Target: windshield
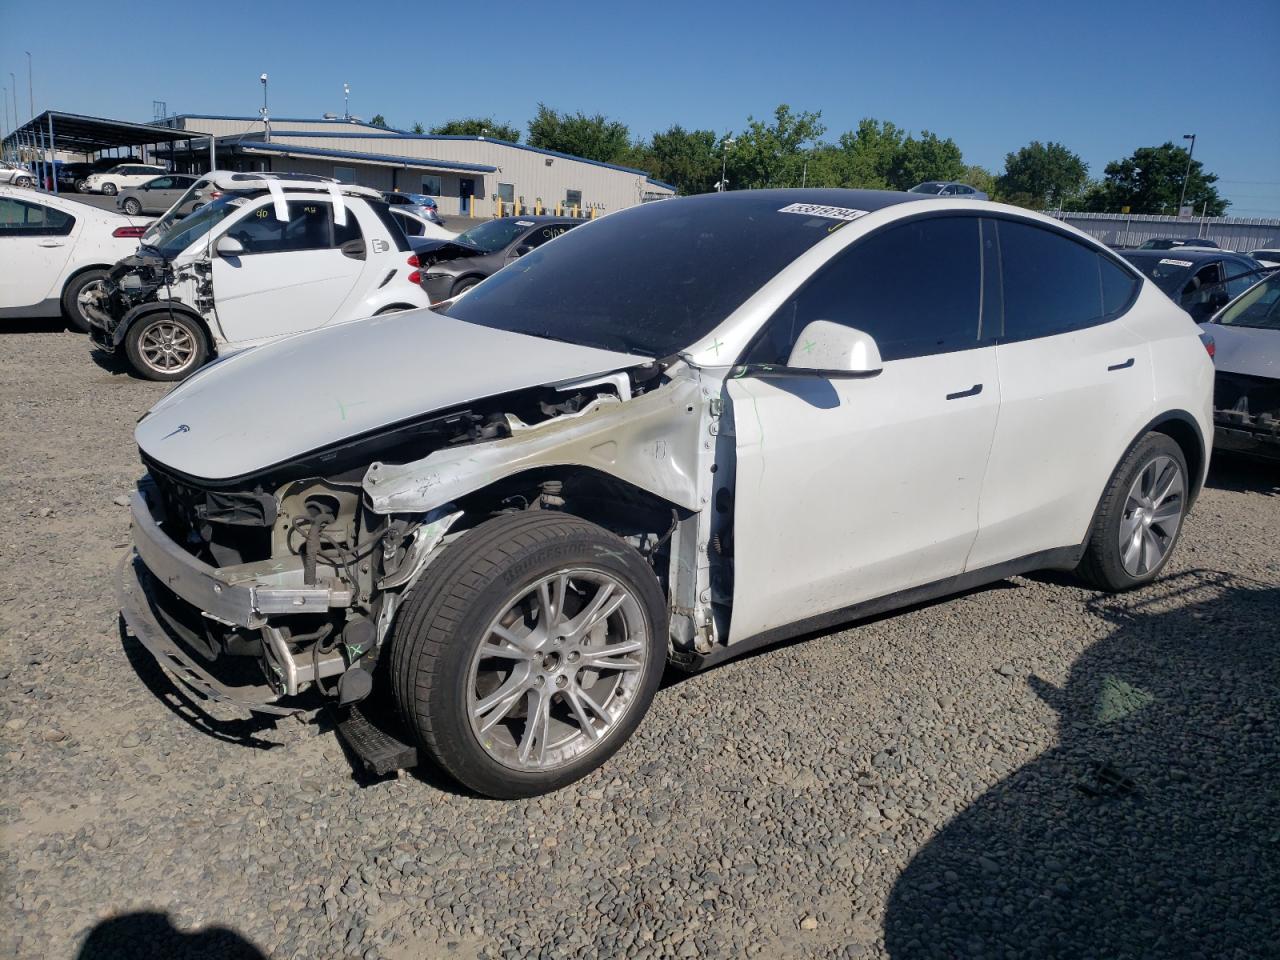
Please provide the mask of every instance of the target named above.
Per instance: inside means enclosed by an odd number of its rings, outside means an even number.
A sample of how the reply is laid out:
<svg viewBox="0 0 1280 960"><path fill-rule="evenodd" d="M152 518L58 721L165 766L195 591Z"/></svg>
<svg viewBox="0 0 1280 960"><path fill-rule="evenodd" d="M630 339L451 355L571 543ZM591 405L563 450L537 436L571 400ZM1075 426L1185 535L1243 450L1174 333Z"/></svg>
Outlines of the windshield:
<svg viewBox="0 0 1280 960"><path fill-rule="evenodd" d="M457 235L456 242L474 247L487 254L496 252L505 248L517 237L534 225L534 221L515 219L500 219L486 222Z"/></svg>
<svg viewBox="0 0 1280 960"><path fill-rule="evenodd" d="M155 249L168 260L174 258L193 243L208 233L215 225L236 212L245 201L243 197L223 197L202 207L183 219L171 223L165 228L143 238L143 244Z"/></svg>
<svg viewBox="0 0 1280 960"><path fill-rule="evenodd" d="M790 262L843 225L838 208L793 204L789 192L761 191L749 197L731 194L710 194L633 207L567 232L493 275L449 307L449 316L498 329L650 357L668 357L690 347L701 339ZM826 215L811 215L809 210L826 211Z"/></svg>
<svg viewBox="0 0 1280 960"><path fill-rule="evenodd" d="M1280 275L1273 275L1252 287L1231 304L1215 319L1216 323L1232 326L1280 330Z"/></svg>

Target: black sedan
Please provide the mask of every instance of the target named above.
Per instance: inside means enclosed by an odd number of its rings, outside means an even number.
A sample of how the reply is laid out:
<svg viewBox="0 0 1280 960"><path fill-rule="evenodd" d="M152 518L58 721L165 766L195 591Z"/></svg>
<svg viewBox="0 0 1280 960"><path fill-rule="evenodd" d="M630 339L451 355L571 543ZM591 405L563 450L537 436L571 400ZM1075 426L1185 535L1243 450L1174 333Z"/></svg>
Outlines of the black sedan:
<svg viewBox="0 0 1280 960"><path fill-rule="evenodd" d="M496 272L507 264L578 225L584 221L550 216L529 216L488 221L466 231L452 240L423 244L414 248L421 263L421 284L434 304L458 295Z"/></svg>
<svg viewBox="0 0 1280 960"><path fill-rule="evenodd" d="M1196 322L1204 322L1220 309L1259 280L1265 268L1249 256L1218 249L1203 249L1184 246L1166 250L1142 249L1117 251L1151 280L1167 295L1189 313Z"/></svg>

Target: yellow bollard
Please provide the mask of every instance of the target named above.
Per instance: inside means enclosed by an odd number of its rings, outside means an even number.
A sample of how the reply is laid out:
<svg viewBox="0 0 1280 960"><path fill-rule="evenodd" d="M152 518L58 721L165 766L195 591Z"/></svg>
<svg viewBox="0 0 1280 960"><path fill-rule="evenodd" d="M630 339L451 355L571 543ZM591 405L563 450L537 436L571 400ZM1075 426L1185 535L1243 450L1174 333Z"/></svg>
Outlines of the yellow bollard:
<svg viewBox="0 0 1280 960"><path fill-rule="evenodd" d="M597 211L596 207L593 206L591 209L590 218L592 220L596 219Z"/></svg>
<svg viewBox="0 0 1280 960"><path fill-rule="evenodd" d="M535 205L535 215L541 216L543 212L543 207L540 198L538 198Z"/></svg>
<svg viewBox="0 0 1280 960"><path fill-rule="evenodd" d="M578 205L575 205L573 209L573 216L576 220L580 215L580 209Z"/></svg>
<svg viewBox="0 0 1280 960"><path fill-rule="evenodd" d="M496 216L499 218L503 217L504 201L499 197L496 202Z"/></svg>

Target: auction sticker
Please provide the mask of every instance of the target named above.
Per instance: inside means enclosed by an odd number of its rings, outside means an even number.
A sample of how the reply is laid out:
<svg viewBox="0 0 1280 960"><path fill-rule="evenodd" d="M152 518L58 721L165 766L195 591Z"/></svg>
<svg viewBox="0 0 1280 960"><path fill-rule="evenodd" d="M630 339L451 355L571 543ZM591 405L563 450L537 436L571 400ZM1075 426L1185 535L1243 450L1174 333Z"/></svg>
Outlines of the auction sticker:
<svg viewBox="0 0 1280 960"><path fill-rule="evenodd" d="M845 221L852 221L866 215L868 211L843 207L803 203L794 203L781 208L778 212L821 217Z"/></svg>
<svg viewBox="0 0 1280 960"><path fill-rule="evenodd" d="M1175 259L1160 259L1159 264L1164 265L1168 265L1180 267L1192 267L1194 262Z"/></svg>

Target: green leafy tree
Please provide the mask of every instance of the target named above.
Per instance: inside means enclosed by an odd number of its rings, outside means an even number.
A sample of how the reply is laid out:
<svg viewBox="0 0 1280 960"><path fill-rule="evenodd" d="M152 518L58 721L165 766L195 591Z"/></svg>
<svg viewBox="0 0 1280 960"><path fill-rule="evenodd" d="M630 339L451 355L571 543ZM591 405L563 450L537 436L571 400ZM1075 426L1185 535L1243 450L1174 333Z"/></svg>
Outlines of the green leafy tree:
<svg viewBox="0 0 1280 960"><path fill-rule="evenodd" d="M749 116L747 129L737 137L727 156L729 185L734 189L799 186L804 178L804 166L825 130L820 112L793 113L788 105L783 104L776 107L773 123L766 123Z"/></svg>
<svg viewBox="0 0 1280 960"><path fill-rule="evenodd" d="M682 196L713 191L719 178L720 170L719 138L712 130L687 130L677 123L665 131L654 134L649 141L634 144L624 162L628 165L643 169L656 179L672 184Z"/></svg>
<svg viewBox="0 0 1280 960"><path fill-rule="evenodd" d="M600 114L589 116L582 113L562 114L540 103L535 118L529 122L529 145L602 162L615 163L624 161L632 151L628 127L619 121L611 120Z"/></svg>
<svg viewBox="0 0 1280 960"><path fill-rule="evenodd" d="M1205 171L1200 161L1192 160L1188 174L1188 150L1167 142L1157 147L1140 147L1128 158L1106 164L1103 181L1098 189L1088 192L1087 209L1097 212L1119 212L1127 205L1134 214L1176 214L1185 176L1186 180L1185 203L1199 212L1203 209L1208 216L1222 216L1230 203L1220 196L1216 188L1217 176Z"/></svg>
<svg viewBox="0 0 1280 960"><path fill-rule="evenodd" d="M930 180L958 180L962 178L966 169L960 149L951 138L942 139L932 132L925 130L917 137L911 134L905 138L896 154L893 168L888 178L890 188L901 190L906 190L919 183Z"/></svg>
<svg viewBox="0 0 1280 960"><path fill-rule="evenodd" d="M370 122L373 126L377 127L388 128L389 126L384 116L380 113L374 115Z"/></svg>
<svg viewBox="0 0 1280 960"><path fill-rule="evenodd" d="M421 122L415 122L410 129L412 133L421 135L425 133L425 128Z"/></svg>
<svg viewBox="0 0 1280 960"><path fill-rule="evenodd" d="M1000 198L1001 194L998 184L998 179L994 173L979 165L971 164L966 166L965 170L959 180L984 192L992 199Z"/></svg>
<svg viewBox="0 0 1280 960"><path fill-rule="evenodd" d="M823 180L822 185L872 189L888 189L905 139L905 132L891 122L865 118L860 121L856 130L841 133L836 147L821 149L817 152L827 155L836 175L833 181Z"/></svg>
<svg viewBox="0 0 1280 960"><path fill-rule="evenodd" d="M999 180L999 193L1013 202L1032 207L1056 208L1081 192L1088 179L1088 168L1083 159L1060 143L1034 141L1017 151L1007 154L1004 173Z"/></svg>
<svg viewBox="0 0 1280 960"><path fill-rule="evenodd" d="M437 135L472 136L484 136L494 139L512 142L520 142L521 132L518 128L508 124L496 122L491 116L452 119L431 128L430 133Z"/></svg>

